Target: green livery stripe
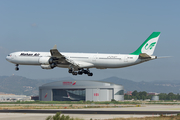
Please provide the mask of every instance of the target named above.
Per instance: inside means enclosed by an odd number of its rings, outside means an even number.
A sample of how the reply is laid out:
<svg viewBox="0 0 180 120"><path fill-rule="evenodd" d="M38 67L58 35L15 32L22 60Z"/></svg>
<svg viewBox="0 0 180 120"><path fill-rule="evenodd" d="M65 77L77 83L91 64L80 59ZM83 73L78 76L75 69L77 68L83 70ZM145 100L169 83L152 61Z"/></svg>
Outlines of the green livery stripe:
<svg viewBox="0 0 180 120"><path fill-rule="evenodd" d="M150 40L153 38L155 38L159 36L160 34L160 32L153 32L146 40L135 52L129 54L132 55L137 55L141 54L141 50L144 45ZM154 43L151 45L151 47L156 44Z"/></svg>

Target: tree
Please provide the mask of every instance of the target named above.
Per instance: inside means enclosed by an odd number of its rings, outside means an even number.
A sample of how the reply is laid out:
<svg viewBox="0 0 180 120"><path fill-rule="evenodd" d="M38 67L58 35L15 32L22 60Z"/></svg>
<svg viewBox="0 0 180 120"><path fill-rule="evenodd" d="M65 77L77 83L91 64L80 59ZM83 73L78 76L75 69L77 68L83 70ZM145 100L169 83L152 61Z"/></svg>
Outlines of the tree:
<svg viewBox="0 0 180 120"><path fill-rule="evenodd" d="M176 99L176 95L171 92L167 95L167 99L170 100Z"/></svg>
<svg viewBox="0 0 180 120"><path fill-rule="evenodd" d="M144 99L142 100L146 99L147 93L148 92L142 91L144 92L139 92L139 95L140 99Z"/></svg>
<svg viewBox="0 0 180 120"><path fill-rule="evenodd" d="M138 90L136 90L132 92L132 96L138 96L140 94L136 91Z"/></svg>
<svg viewBox="0 0 180 120"><path fill-rule="evenodd" d="M166 100L167 98L167 94L165 93L161 93L158 95L160 100Z"/></svg>
<svg viewBox="0 0 180 120"><path fill-rule="evenodd" d="M73 118L68 117L70 116L61 115L61 112L57 112L54 116L49 116L45 119L48 120L73 120Z"/></svg>

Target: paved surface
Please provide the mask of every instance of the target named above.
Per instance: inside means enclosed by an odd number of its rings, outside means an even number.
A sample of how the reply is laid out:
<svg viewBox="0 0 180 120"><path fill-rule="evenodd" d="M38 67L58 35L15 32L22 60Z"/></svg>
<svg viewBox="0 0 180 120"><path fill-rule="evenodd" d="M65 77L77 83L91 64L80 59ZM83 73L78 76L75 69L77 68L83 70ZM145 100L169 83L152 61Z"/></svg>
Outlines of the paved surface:
<svg viewBox="0 0 180 120"><path fill-rule="evenodd" d="M116 115L125 114L131 114L142 115L146 115L159 114L157 115L164 114L176 114L180 113L180 111L155 111L157 110L153 111L124 111L120 110L122 111L112 110L84 110L77 109L73 110L0 110L0 113L46 113L51 114L55 113L54 114L58 112L61 112L63 114L118 114Z"/></svg>
<svg viewBox="0 0 180 120"><path fill-rule="evenodd" d="M112 104L0 104L0 106L68 106L72 105L73 106L130 106L130 107L134 106L134 107L137 105L129 105L123 104L125 105L121 104L114 104L110 103Z"/></svg>
<svg viewBox="0 0 180 120"><path fill-rule="evenodd" d="M159 116L157 114L157 112L164 112L170 114L170 115L175 113L173 112L179 112L180 114L180 105L142 105L144 106L140 105L143 107L129 107L123 108L125 107L113 108L99 108L83 109L79 109L75 110L76 109L70 109L79 112L78 114L66 114L71 116L69 117L77 118L81 118L87 120L91 119L89 118L96 119L101 119L116 118L120 118L137 117L155 116ZM0 113L0 120L33 120L35 119L40 120L44 120L50 115L54 115L56 114L45 113L47 114L39 113L41 114L27 113ZM86 110L93 111L100 111L105 112L107 111L112 112L112 114L108 113L104 114L82 114L81 111L88 111ZM140 112L151 112L151 115L139 115L131 114L132 111L137 113ZM69 111L71 110L69 109L59 109L55 111ZM113 114L113 111L114 112L121 112L121 114ZM46 111L50 111L52 110L48 110ZM152 113L155 112L156 110L156 113ZM128 112L128 116L127 114Z"/></svg>
<svg viewBox="0 0 180 120"><path fill-rule="evenodd" d="M52 116L56 114L27 114L23 113L25 114L21 113L0 113L0 120L45 120L48 116ZM72 118L78 118L86 120L90 120L91 118L94 119L99 119L103 120L101 119L120 118L135 118L146 117L159 116L157 115L110 115L112 114L104 115L91 115L87 114L89 115L85 114L78 115L72 114L65 114L63 115L68 115Z"/></svg>

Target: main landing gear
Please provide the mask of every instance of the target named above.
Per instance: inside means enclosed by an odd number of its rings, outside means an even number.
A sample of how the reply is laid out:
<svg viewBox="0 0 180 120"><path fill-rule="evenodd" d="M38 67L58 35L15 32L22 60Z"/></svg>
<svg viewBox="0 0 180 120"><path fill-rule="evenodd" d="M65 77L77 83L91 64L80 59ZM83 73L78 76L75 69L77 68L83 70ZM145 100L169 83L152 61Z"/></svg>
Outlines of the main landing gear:
<svg viewBox="0 0 180 120"><path fill-rule="evenodd" d="M74 71L71 67L71 70L70 68L68 72L71 73L73 74L71 75L82 75L83 73L88 75L89 76L93 76L93 72L92 74L89 69L85 70L83 68L78 70L78 72Z"/></svg>
<svg viewBox="0 0 180 120"><path fill-rule="evenodd" d="M19 66L20 65L16 64L15 70L18 71L19 69L18 65Z"/></svg>

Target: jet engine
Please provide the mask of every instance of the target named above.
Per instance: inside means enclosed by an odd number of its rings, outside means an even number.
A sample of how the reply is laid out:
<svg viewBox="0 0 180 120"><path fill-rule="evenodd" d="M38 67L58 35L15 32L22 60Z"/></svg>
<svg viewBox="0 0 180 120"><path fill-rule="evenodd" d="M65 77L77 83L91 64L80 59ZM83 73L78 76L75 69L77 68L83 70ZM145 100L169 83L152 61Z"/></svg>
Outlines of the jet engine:
<svg viewBox="0 0 180 120"><path fill-rule="evenodd" d="M49 58L48 62L49 60L49 64L52 64L54 60L53 58Z"/></svg>
<svg viewBox="0 0 180 120"><path fill-rule="evenodd" d="M54 69L50 66L52 65L41 65L41 68L44 69Z"/></svg>
<svg viewBox="0 0 180 120"><path fill-rule="evenodd" d="M56 67L56 62L55 64L53 58L49 57L42 57L40 58L39 59L39 63L41 63L41 68L44 69L54 69L52 68Z"/></svg>
<svg viewBox="0 0 180 120"><path fill-rule="evenodd" d="M53 64L54 62L53 58L49 57L40 57L39 59L39 63L46 65Z"/></svg>

